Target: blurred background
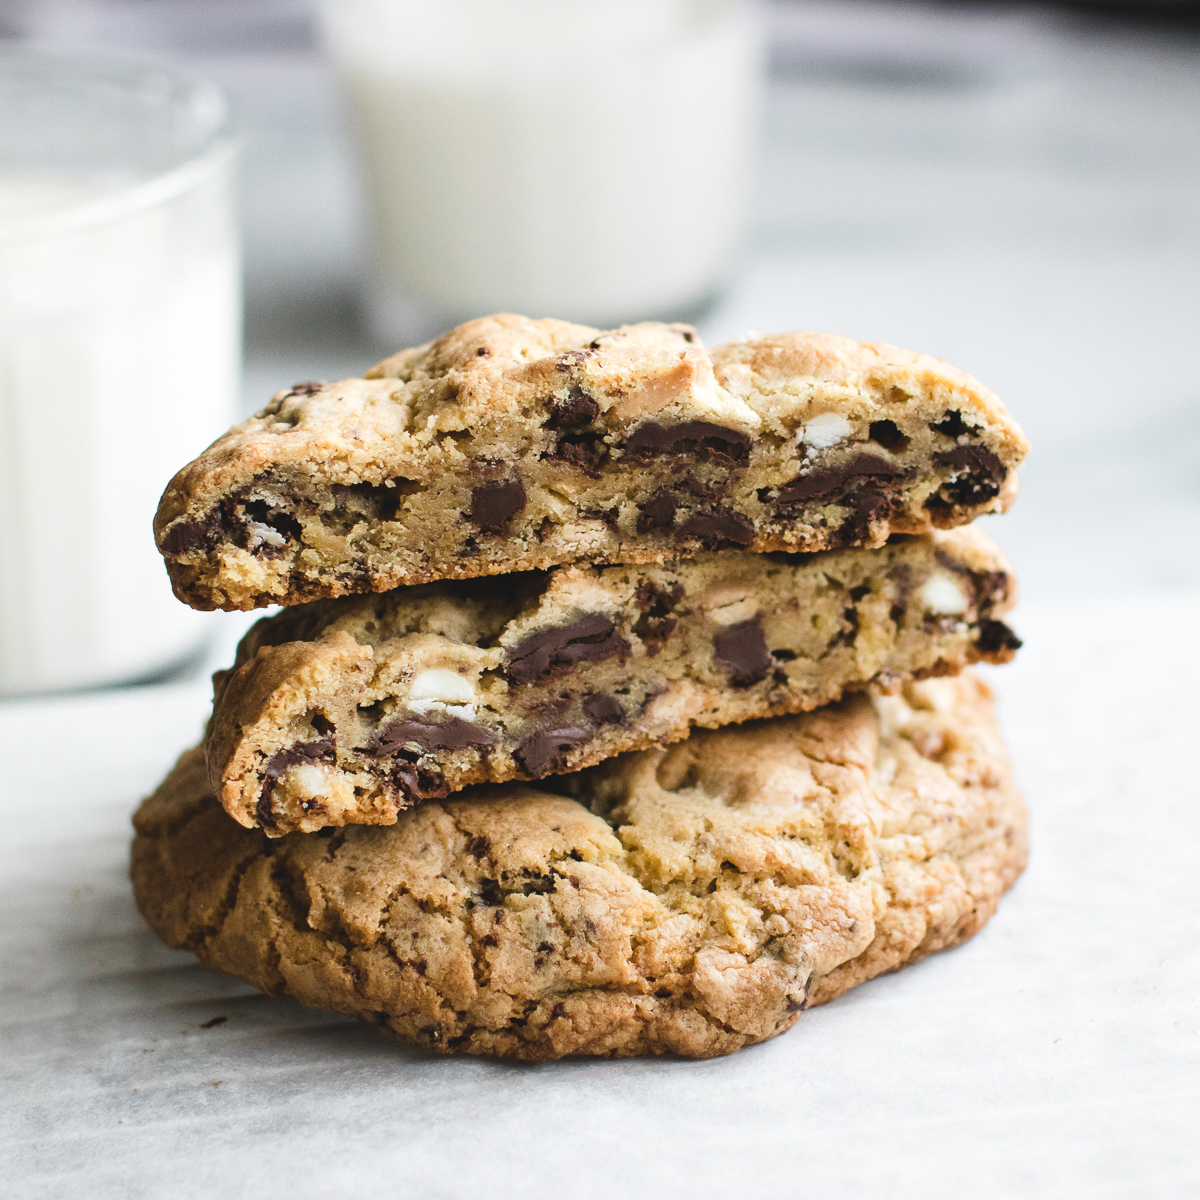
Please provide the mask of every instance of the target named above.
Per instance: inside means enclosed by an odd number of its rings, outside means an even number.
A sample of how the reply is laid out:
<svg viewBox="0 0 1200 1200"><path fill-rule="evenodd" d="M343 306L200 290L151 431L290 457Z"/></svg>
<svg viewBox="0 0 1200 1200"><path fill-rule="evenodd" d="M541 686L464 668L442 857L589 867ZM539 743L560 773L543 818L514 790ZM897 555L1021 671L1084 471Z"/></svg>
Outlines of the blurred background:
<svg viewBox="0 0 1200 1200"><path fill-rule="evenodd" d="M1017 562L1028 602L1151 590L1200 580L1200 383L1194 366L1200 327L1200 6L1191 3L989 4L853 0L775 0L763 5L766 77L748 174L748 223L720 287L688 313L710 345L751 330L824 329L932 352L975 374L1000 394L1034 443L1019 503L1001 524L989 526ZM165 59L218 83L230 95L241 140L240 208L245 264L244 413L296 380L351 376L398 347L363 310L366 207L343 103L310 0L0 0L0 37L66 47L105 48ZM627 319L670 314L630 311Z"/></svg>

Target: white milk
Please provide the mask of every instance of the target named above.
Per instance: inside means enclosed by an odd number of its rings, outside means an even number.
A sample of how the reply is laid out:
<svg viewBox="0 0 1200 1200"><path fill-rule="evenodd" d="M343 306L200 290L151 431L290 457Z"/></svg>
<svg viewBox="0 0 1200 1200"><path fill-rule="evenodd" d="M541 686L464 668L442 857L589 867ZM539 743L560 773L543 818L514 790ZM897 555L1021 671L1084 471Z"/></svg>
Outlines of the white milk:
<svg viewBox="0 0 1200 1200"><path fill-rule="evenodd" d="M328 0L323 9L327 38L347 92L365 178L371 230L371 262L384 330L423 310L430 325L503 309L607 324L683 312L707 298L729 268L742 228L760 71L758 31L750 6L737 0Z"/></svg>
<svg viewBox="0 0 1200 1200"><path fill-rule="evenodd" d="M205 619L174 600L150 527L158 499L171 474L230 424L240 371L240 267L230 199L228 155L131 189L113 181L0 174L0 695L123 681L161 670L196 650Z"/></svg>

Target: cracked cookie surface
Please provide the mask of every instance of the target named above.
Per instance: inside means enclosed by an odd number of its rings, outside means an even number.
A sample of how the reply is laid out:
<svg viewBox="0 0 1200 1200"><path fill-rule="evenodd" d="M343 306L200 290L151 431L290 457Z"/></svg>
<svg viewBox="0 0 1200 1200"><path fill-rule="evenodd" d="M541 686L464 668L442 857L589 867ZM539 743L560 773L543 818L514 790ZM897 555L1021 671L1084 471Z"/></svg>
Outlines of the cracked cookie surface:
<svg viewBox="0 0 1200 1200"><path fill-rule="evenodd" d="M721 552L661 565L559 568L547 573L437 583L370 597L348 597L290 608L257 624L240 645L234 668L215 677L215 711L205 740L210 783L228 812L245 826L262 825L272 836L352 823L389 824L403 810L474 783L538 778L588 766L619 753L679 740L695 725L711 727L812 709L869 685L889 691L907 679L953 674L974 661L1006 662L1020 643L1001 619L1015 600L1016 584L1006 559L986 534L971 528L897 539L883 548L791 555Z"/></svg>
<svg viewBox="0 0 1200 1200"><path fill-rule="evenodd" d="M429 345L395 355L359 379L297 385L221 438L171 481L160 502L154 529L177 595L196 608L246 609L422 583L579 563L658 562L716 549L801 552L884 543L889 535L957 526L1011 503L1027 442L996 397L969 376L930 356L826 334L790 333L725 345L708 354L690 326L649 323L609 331L503 314L466 323Z"/></svg>
<svg viewBox="0 0 1200 1200"><path fill-rule="evenodd" d="M968 675L907 685L898 696L855 696L805 715L698 733L670 748L628 755L554 782L572 797L525 785L481 788L407 812L392 827L359 827L272 840L229 819L208 790L200 750L189 751L136 816L131 875L139 909L162 940L266 991L363 1018L418 1047L537 1061L572 1055L721 1055L786 1031L805 1007L828 1001L860 982L964 941L984 924L1025 865L1026 823L984 684Z"/></svg>

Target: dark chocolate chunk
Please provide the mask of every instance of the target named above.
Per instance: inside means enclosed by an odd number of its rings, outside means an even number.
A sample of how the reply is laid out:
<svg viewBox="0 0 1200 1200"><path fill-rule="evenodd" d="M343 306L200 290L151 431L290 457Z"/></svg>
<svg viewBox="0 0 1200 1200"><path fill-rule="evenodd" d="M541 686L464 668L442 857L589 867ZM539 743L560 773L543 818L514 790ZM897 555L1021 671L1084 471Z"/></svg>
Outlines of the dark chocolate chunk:
<svg viewBox="0 0 1200 1200"><path fill-rule="evenodd" d="M444 779L439 773L421 768L411 762L400 759L393 764L386 777L387 782L395 792L401 802L400 807L410 807L419 803L425 798L442 798L449 794L449 788Z"/></svg>
<svg viewBox="0 0 1200 1200"><path fill-rule="evenodd" d="M972 434L976 431L965 423L960 412L952 411L947 413L941 422L931 424L930 428L939 433L949 438L956 439L964 434Z"/></svg>
<svg viewBox="0 0 1200 1200"><path fill-rule="evenodd" d="M746 688L758 682L766 676L772 664L762 627L756 618L726 627L719 632L713 638L715 660L729 671L731 684L736 688Z"/></svg>
<svg viewBox="0 0 1200 1200"><path fill-rule="evenodd" d="M665 489L659 489L637 508L639 513L635 528L640 535L658 529L670 530L674 524L677 508L676 499Z"/></svg>
<svg viewBox="0 0 1200 1200"><path fill-rule="evenodd" d="M604 446L598 433L568 434L560 438L554 448L545 456L551 459L566 462L580 469L591 478L600 478L601 473L598 466L604 451Z"/></svg>
<svg viewBox="0 0 1200 1200"><path fill-rule="evenodd" d="M624 712L620 703L614 696L603 693L598 693L587 698L582 705L584 713L598 725L624 723Z"/></svg>
<svg viewBox="0 0 1200 1200"><path fill-rule="evenodd" d="M178 522L170 527L163 537L161 545L164 553L173 556L180 556L199 550L204 551L210 549L228 529L222 511L219 507L214 509L201 520Z"/></svg>
<svg viewBox="0 0 1200 1200"><path fill-rule="evenodd" d="M609 509L597 509L581 510L578 515L582 519L599 520L614 531L618 529L619 511L613 507Z"/></svg>
<svg viewBox="0 0 1200 1200"><path fill-rule="evenodd" d="M940 494L952 504L969 505L981 503L997 495L1006 476L1006 471L1002 462L993 452L978 446L959 445L951 450L935 454L934 461L937 465L948 467L952 470L952 480L940 489Z"/></svg>
<svg viewBox="0 0 1200 1200"><path fill-rule="evenodd" d="M555 404L545 424L547 428L554 430L571 430L583 428L591 424L600 413L599 403L576 386L570 392L565 400Z"/></svg>
<svg viewBox="0 0 1200 1200"><path fill-rule="evenodd" d="M306 743L300 743L278 752L269 759L262 769L261 776L263 784L256 807L261 824L268 827L275 827L276 821L271 804L271 793L275 783L292 766L319 762L334 762L336 758L335 742L331 736Z"/></svg>
<svg viewBox="0 0 1200 1200"><path fill-rule="evenodd" d="M488 837L482 835L478 835L471 838L468 842L466 848L466 852L476 858L482 858L489 852L491 844Z"/></svg>
<svg viewBox="0 0 1200 1200"><path fill-rule="evenodd" d="M1011 582L1009 574L1003 571L993 572L971 572L970 577L975 597L976 606L982 616L995 606L1007 599Z"/></svg>
<svg viewBox="0 0 1200 1200"><path fill-rule="evenodd" d="M379 756L394 754L410 743L414 743L424 751L439 750L455 750L471 747L484 747L496 744L498 738L490 730L458 717L451 717L445 721L425 722L408 718L400 718L383 727L376 735L367 752Z"/></svg>
<svg viewBox="0 0 1200 1200"><path fill-rule="evenodd" d="M482 484L472 491L470 518L472 523L485 532L502 533L513 517L525 507L527 498L524 486L519 479Z"/></svg>
<svg viewBox="0 0 1200 1200"><path fill-rule="evenodd" d="M715 506L692 513L675 533L680 540L692 538L699 539L706 550L714 550L736 546L748 546L755 540L755 529L753 521L743 514L727 508Z"/></svg>
<svg viewBox="0 0 1200 1200"><path fill-rule="evenodd" d="M858 479L870 477L904 480L912 476L912 471L898 466L871 454L860 453L839 464L815 468L796 477L780 489L776 501L780 506L831 497L840 489Z"/></svg>
<svg viewBox="0 0 1200 1200"><path fill-rule="evenodd" d="M566 753L574 746L586 740L591 736L590 731L576 727L567 727L536 733L526 738L515 751L515 757L529 775L537 778L552 772L562 772L566 765Z"/></svg>
<svg viewBox="0 0 1200 1200"><path fill-rule="evenodd" d="M872 488L856 487L837 502L848 510L840 526L830 532L828 546L833 549L859 545L868 539L871 522L885 518L890 511L891 503L887 497Z"/></svg>
<svg viewBox="0 0 1200 1200"><path fill-rule="evenodd" d="M550 674L557 674L582 661L600 661L628 652L628 643L615 630L614 621L600 614L589 614L567 625L538 631L526 638L509 652L506 672L515 682L526 683Z"/></svg>
<svg viewBox="0 0 1200 1200"><path fill-rule="evenodd" d="M747 465L752 439L748 434L705 421L692 420L665 426L652 421L644 423L632 432L626 441L623 448L627 456L646 459L662 454L690 454L702 460L710 460L739 465Z"/></svg>
<svg viewBox="0 0 1200 1200"><path fill-rule="evenodd" d="M895 423L889 420L873 421L869 426L869 438L886 449L893 451L903 450L907 445L909 440Z"/></svg>
<svg viewBox="0 0 1200 1200"><path fill-rule="evenodd" d="M983 619L978 622L979 635L975 644L981 653L986 654L1013 653L1023 645L1022 641L1004 622L993 619Z"/></svg>

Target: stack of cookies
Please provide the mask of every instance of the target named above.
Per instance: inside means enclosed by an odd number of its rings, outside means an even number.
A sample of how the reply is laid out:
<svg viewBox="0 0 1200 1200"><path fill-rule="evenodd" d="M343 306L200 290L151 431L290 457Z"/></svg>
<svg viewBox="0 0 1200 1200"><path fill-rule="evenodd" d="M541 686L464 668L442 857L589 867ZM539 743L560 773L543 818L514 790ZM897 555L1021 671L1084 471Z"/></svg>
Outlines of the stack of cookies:
<svg viewBox="0 0 1200 1200"><path fill-rule="evenodd" d="M707 352L689 326L650 323L606 331L506 314L471 322L340 384L301 383L220 439L170 482L155 527L178 598L198 609L285 606L248 632L230 669L218 674L205 744L187 753L137 815L132 875L140 909L163 940L269 992L362 1017L423 1048L539 1060L569 1055L723 1054L789 1029L802 1009L971 936L1024 865L1026 823L984 685L962 669L975 661L1006 662L1020 645L1003 619L1016 594L1008 561L971 519L1009 506L1026 442L997 399L969 376L925 355L810 332L746 339Z"/></svg>

